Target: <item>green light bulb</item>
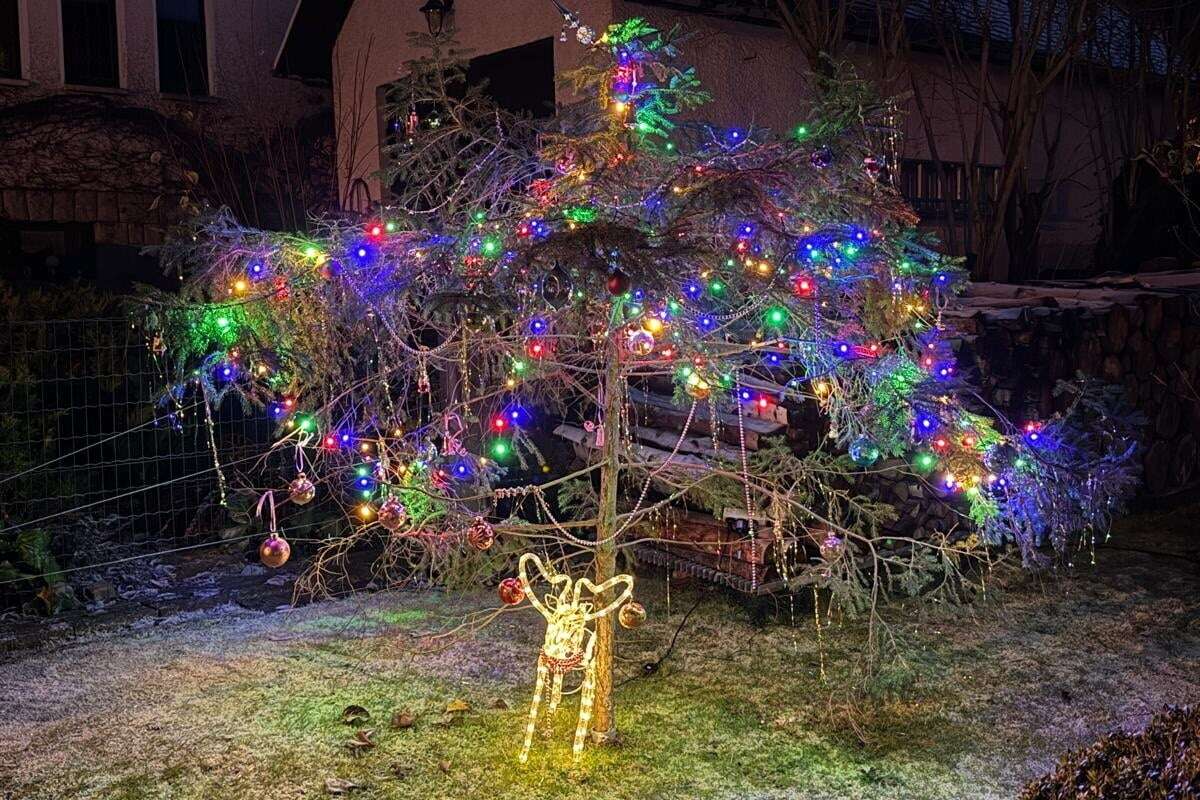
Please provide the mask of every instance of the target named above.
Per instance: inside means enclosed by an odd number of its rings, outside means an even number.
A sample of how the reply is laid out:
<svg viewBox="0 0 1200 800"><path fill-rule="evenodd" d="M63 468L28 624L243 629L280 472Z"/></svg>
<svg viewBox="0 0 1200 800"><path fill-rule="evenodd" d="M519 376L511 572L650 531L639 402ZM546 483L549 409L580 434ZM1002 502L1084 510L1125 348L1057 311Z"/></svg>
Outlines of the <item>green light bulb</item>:
<svg viewBox="0 0 1200 800"><path fill-rule="evenodd" d="M788 317L788 313L786 309L779 306L774 306L767 309L764 316L764 320L767 325L773 327L782 327L786 322Z"/></svg>

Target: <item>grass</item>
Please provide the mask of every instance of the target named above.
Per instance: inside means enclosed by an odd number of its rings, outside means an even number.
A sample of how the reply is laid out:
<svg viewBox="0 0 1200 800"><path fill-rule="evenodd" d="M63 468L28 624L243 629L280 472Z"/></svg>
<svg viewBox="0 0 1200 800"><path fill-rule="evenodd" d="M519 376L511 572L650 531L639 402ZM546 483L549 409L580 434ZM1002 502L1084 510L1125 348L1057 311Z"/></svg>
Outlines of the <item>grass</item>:
<svg viewBox="0 0 1200 800"><path fill-rule="evenodd" d="M542 627L529 610L506 614L481 632L441 639L430 635L493 603L491 595L383 595L312 606L278 615L247 614L80 641L0 665L0 794L26 798L307 798L328 796L326 779L352 781L354 798L728 798L1013 798L1025 780L1045 770L1058 754L1117 724L1136 725L1160 704L1200 699L1200 601L1188 570L1160 555L1103 549L1075 574L1051 581L1026 576L992 588L990 603L950 610L899 604L888 611L901 644L859 692L863 630L854 620L826 626L818 639L807 607L764 628L750 627L745 613L720 595L705 595L660 671L640 678L643 663L657 660L699 590L674 587L669 615L662 580L645 576L637 592L652 614L646 627L619 633L618 697L619 746L588 748L577 764L569 756L576 704L570 697L525 767L516 763ZM1123 522L1113 544L1181 553L1200 510L1193 507ZM357 730L341 722L342 710L351 703L368 709L375 748L356 756L345 744ZM388 720L401 709L415 715L413 727L393 730ZM452 699L471 704L463 714L445 712Z"/></svg>

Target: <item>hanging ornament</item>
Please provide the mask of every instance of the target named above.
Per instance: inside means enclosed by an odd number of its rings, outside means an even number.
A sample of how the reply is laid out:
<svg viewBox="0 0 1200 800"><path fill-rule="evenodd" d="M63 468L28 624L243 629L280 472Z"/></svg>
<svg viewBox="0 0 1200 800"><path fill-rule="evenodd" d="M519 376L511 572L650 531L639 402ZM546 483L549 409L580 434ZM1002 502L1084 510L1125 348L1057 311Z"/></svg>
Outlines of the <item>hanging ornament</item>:
<svg viewBox="0 0 1200 800"><path fill-rule="evenodd" d="M520 579L510 577L501 581L498 587L498 592L501 602L507 605L514 606L520 604L525 598L525 589Z"/></svg>
<svg viewBox="0 0 1200 800"><path fill-rule="evenodd" d="M571 282L569 274L556 261L553 267L542 279L540 286L541 294L548 304L556 308L570 299L571 289Z"/></svg>
<svg viewBox="0 0 1200 800"><path fill-rule="evenodd" d="M627 629L633 629L641 626L646 619L647 613L643 605L635 601L630 601L621 607L618 613L618 620L621 626Z"/></svg>
<svg viewBox="0 0 1200 800"><path fill-rule="evenodd" d="M408 112L405 124L405 130L408 137L413 137L419 128L420 118L415 104L411 104Z"/></svg>
<svg viewBox="0 0 1200 800"><path fill-rule="evenodd" d="M631 281L627 273L619 269L614 269L608 275L606 282L606 286L609 293L614 296L619 296L623 295L629 291L631 285Z"/></svg>
<svg viewBox="0 0 1200 800"><path fill-rule="evenodd" d="M272 569L280 567L290 559L290 544L276 532L271 532L267 538L259 546L259 557L262 564Z"/></svg>
<svg viewBox="0 0 1200 800"><path fill-rule="evenodd" d="M305 505L310 502L315 498L316 488L310 479L301 471L289 484L289 499L297 505Z"/></svg>
<svg viewBox="0 0 1200 800"><path fill-rule="evenodd" d="M476 549L482 551L490 549L494 542L495 534L493 526L482 516L477 516L472 522L467 531L467 540L470 545Z"/></svg>
<svg viewBox="0 0 1200 800"><path fill-rule="evenodd" d="M378 511L378 520L381 526L390 532L395 533L404 526L408 519L408 513L406 507L394 497L387 497L380 505Z"/></svg>
<svg viewBox="0 0 1200 800"><path fill-rule="evenodd" d="M688 376L685 382L685 389L690 396L696 399L706 399L711 393L711 385L695 372L691 372Z"/></svg>
<svg viewBox="0 0 1200 800"><path fill-rule="evenodd" d="M863 161L863 166L864 170L870 179L874 180L878 180L883 170L883 164L876 158L868 156Z"/></svg>
<svg viewBox="0 0 1200 800"><path fill-rule="evenodd" d="M631 331L626 340L626 347L629 352L637 356L645 356L653 352L655 345L655 340L653 334L646 330L642 329Z"/></svg>
<svg viewBox="0 0 1200 800"><path fill-rule="evenodd" d="M276 516L273 492L268 489L259 499L255 513L262 520L264 507L269 508L270 514L268 523L269 535L259 546L259 556L262 563L269 568L277 568L286 563L290 556L290 546L286 540L276 532Z"/></svg>
<svg viewBox="0 0 1200 800"><path fill-rule="evenodd" d="M875 463L881 455L878 447L871 438L865 435L861 435L852 441L849 447L849 453L853 461L858 465L864 467L868 467Z"/></svg>
<svg viewBox="0 0 1200 800"><path fill-rule="evenodd" d="M833 153L829 147L824 146L814 151L810 156L810 162L812 166L821 169L825 168L831 165L833 161Z"/></svg>
<svg viewBox="0 0 1200 800"><path fill-rule="evenodd" d="M825 535L821 540L819 544L820 555L826 560L830 560L840 555L844 547L844 540L832 531L827 531Z"/></svg>

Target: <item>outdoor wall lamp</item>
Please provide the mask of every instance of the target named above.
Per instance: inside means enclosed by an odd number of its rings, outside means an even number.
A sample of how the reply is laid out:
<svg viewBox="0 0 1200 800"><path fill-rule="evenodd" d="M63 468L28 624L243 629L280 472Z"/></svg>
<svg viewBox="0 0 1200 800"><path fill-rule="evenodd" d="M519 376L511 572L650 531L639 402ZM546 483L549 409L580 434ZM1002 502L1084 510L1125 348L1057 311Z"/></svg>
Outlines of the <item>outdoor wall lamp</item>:
<svg viewBox="0 0 1200 800"><path fill-rule="evenodd" d="M441 35L449 19L453 13L454 0L427 0L419 10L425 17L430 34L435 37Z"/></svg>

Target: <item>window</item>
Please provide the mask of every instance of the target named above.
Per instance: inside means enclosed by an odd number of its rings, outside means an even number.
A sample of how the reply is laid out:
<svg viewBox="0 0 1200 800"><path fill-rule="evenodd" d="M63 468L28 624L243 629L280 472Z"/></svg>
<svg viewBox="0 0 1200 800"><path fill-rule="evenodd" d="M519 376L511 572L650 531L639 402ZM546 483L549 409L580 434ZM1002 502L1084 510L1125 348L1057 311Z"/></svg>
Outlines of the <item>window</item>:
<svg viewBox="0 0 1200 800"><path fill-rule="evenodd" d="M955 215L961 216L967 212L967 200L972 187L968 185L966 166L959 162L941 162L943 176L939 176L935 163L931 161L914 159L904 159L901 164L899 187L902 195L924 219L946 219L949 209L948 199L952 204ZM998 189L999 167L980 165L975 168L974 190L976 194L977 208L983 213L989 213Z"/></svg>
<svg viewBox="0 0 1200 800"><path fill-rule="evenodd" d="M204 13L204 0L157 0L157 27L160 92L190 95L205 95L209 94L208 60Z"/></svg>
<svg viewBox="0 0 1200 800"><path fill-rule="evenodd" d="M114 87L119 86L117 35L116 0L62 0L62 12L64 79L67 84L87 86Z"/></svg>
<svg viewBox="0 0 1200 800"><path fill-rule="evenodd" d="M545 38L533 42L471 59L467 64L466 84L472 86L484 85L484 91L498 106L509 111L538 118L552 117L555 113L553 38ZM421 104L413 109L405 100L405 90L402 82L381 85L376 91L377 109L383 145L380 149L382 167L387 168L388 152L404 141L410 113L414 112L412 125L437 116L436 109ZM461 97L467 86L448 87L448 91Z"/></svg>
<svg viewBox="0 0 1200 800"><path fill-rule="evenodd" d="M16 79L21 77L20 29L18 7L19 0L0 0L0 78L7 78Z"/></svg>

